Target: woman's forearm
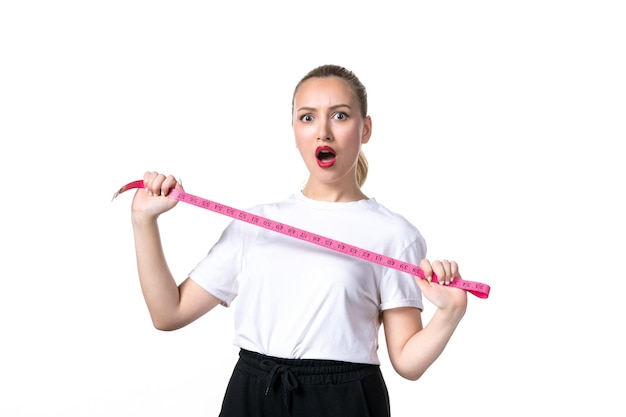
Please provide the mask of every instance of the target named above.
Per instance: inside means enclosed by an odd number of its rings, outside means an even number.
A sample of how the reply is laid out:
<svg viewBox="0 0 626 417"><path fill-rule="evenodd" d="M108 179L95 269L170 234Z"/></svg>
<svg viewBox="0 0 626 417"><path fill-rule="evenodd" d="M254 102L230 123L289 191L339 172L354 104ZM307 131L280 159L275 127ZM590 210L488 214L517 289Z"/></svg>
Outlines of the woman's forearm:
<svg viewBox="0 0 626 417"><path fill-rule="evenodd" d="M132 220L135 244L136 257L139 279L143 295L149 311L154 326L159 329L170 329L171 321L179 307L180 296L178 287L168 267L163 250L159 229L156 218L146 217L134 214Z"/></svg>

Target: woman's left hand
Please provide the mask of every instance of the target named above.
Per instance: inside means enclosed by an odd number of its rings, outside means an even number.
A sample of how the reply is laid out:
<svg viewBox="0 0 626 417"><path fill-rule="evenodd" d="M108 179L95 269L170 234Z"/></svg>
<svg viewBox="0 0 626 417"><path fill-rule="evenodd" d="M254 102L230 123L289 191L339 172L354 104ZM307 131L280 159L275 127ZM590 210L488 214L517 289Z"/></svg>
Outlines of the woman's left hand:
<svg viewBox="0 0 626 417"><path fill-rule="evenodd" d="M448 310L463 315L467 306L467 294L464 290L448 286L455 278L461 278L459 271L458 265L455 261L441 260L431 262L425 259L420 262L420 267L423 271L426 279L415 277L417 283L425 297L441 310ZM433 273L437 276L438 283L431 282Z"/></svg>

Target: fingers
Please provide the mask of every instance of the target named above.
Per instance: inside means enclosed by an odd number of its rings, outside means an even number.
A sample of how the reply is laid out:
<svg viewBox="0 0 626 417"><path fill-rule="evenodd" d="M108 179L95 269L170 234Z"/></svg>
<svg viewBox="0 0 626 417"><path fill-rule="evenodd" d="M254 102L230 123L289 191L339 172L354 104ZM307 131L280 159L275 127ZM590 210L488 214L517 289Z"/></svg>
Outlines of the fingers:
<svg viewBox="0 0 626 417"><path fill-rule="evenodd" d="M171 175L166 176L163 174L154 171L152 172L145 172L143 179L144 183L144 187L149 196L167 196L171 190L177 187L178 183L176 179Z"/></svg>
<svg viewBox="0 0 626 417"><path fill-rule="evenodd" d="M420 262L420 267L423 271L426 278L429 282L432 282L435 276L438 282L443 285L448 285L456 278L460 278L460 275L458 265L455 261L441 260L436 260L431 263L428 259L425 259Z"/></svg>
<svg viewBox="0 0 626 417"><path fill-rule="evenodd" d="M432 268L430 261L427 259L423 259L420 263L419 267L423 270L425 278L428 282L432 282L433 269Z"/></svg>

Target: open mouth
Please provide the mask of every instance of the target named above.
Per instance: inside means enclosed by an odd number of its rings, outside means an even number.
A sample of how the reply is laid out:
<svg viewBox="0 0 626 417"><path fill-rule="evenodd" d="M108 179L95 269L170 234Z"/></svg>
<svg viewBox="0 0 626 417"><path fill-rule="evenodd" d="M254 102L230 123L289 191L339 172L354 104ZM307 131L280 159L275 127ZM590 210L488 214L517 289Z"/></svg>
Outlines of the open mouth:
<svg viewBox="0 0 626 417"><path fill-rule="evenodd" d="M316 148L316 156L318 165L323 168L327 168L331 166L335 163L336 159L336 155L334 149L328 146L324 146Z"/></svg>

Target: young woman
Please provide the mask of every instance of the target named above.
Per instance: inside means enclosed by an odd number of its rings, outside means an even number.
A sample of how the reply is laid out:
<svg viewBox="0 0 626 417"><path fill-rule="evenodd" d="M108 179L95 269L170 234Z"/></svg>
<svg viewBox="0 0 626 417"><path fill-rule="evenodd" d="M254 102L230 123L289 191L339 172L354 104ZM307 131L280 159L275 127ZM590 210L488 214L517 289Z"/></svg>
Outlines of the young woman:
<svg viewBox="0 0 626 417"><path fill-rule="evenodd" d="M425 242L417 229L405 219L364 194L361 188L367 174L367 162L360 148L372 135L372 120L368 114L366 90L354 73L340 66L326 65L313 69L295 87L292 104L293 128L297 147L310 174L304 188L280 202L253 207L249 211L270 219L421 266L428 278L437 275L439 284L313 245L234 219L214 246L179 286L175 282L163 253L157 221L159 215L175 207L177 200L162 197L183 186L172 176L147 171L143 178L145 188L136 192L132 205L132 219L140 284L155 328L166 330L180 329L219 305L228 306L235 301L235 345L242 349L225 394L220 416L360 416L390 416L389 398L377 354L379 329L382 323L391 363L400 376L416 381L442 352L467 309L467 292L446 285L460 274L455 261L427 261ZM426 326L421 323L422 294L438 308Z"/></svg>

